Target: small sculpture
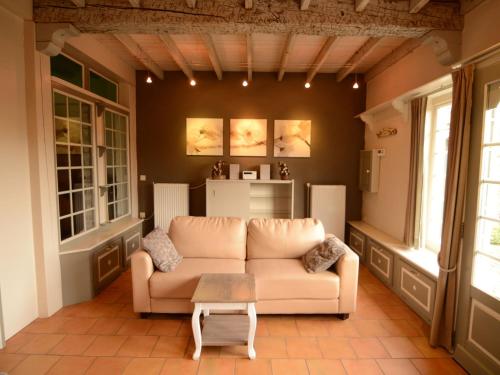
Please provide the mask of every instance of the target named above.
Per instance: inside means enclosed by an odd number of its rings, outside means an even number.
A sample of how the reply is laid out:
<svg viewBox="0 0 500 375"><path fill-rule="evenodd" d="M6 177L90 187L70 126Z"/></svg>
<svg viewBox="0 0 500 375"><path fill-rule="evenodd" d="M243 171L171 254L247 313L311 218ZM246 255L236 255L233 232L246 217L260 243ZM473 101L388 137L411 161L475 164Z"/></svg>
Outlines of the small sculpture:
<svg viewBox="0 0 500 375"><path fill-rule="evenodd" d="M213 179L217 179L221 180L222 179L226 179L226 177L223 173L225 162L221 160L219 160L213 165L211 174L212 178Z"/></svg>
<svg viewBox="0 0 500 375"><path fill-rule="evenodd" d="M284 180L288 180L290 177L290 173L287 164L282 162L279 162L280 174L281 179Z"/></svg>

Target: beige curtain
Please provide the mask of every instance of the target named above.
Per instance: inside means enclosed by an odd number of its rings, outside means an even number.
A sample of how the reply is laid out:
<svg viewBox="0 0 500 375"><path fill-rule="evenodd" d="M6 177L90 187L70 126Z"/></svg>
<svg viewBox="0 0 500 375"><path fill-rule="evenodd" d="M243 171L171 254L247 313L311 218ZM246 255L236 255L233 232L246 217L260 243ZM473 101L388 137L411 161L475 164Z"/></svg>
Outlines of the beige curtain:
<svg viewBox="0 0 500 375"><path fill-rule="evenodd" d="M440 270L438 279L435 305L431 327L430 340L431 345L441 345L453 352L454 334L455 309L458 290L458 273L457 266L461 244L461 228L465 205L466 186L469 152L470 126L474 69L472 64L452 73L453 83L453 92L450 127L447 168L441 248L439 253L438 260Z"/></svg>
<svg viewBox="0 0 500 375"><path fill-rule="evenodd" d="M418 231L418 214L420 203L420 199L419 188L422 175L422 166L424 137L425 123L427 100L427 96L413 99L411 102L411 135L410 158L409 183L404 234L404 241L406 245L411 246L417 245L415 239L415 235Z"/></svg>

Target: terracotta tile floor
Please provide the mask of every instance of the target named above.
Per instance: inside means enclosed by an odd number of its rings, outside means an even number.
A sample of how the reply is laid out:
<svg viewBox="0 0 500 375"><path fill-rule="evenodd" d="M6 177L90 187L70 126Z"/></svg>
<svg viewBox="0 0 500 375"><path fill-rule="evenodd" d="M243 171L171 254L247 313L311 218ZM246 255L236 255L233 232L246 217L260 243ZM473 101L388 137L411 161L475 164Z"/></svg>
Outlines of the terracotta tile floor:
<svg viewBox="0 0 500 375"><path fill-rule="evenodd" d="M246 357L246 347L204 348L199 362L190 360L194 346L191 334L190 315L154 315L143 321L133 312L131 296L131 273L126 272L92 301L63 308L50 318L36 320L8 341L6 348L0 351L0 372L35 375L42 374L132 374L179 375L231 374L284 375L385 374L434 374L441 375L466 373L444 350L431 348L427 342L429 327L362 265L360 272L357 312L344 322L330 315L298 316L259 316L256 342L257 360L249 361Z"/></svg>

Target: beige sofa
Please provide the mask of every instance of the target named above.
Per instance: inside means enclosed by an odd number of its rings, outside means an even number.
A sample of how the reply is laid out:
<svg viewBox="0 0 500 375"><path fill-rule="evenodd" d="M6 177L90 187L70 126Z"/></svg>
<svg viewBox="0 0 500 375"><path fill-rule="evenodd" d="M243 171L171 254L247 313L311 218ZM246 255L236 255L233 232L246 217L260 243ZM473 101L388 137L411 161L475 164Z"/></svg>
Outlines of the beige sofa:
<svg viewBox="0 0 500 375"><path fill-rule="evenodd" d="M178 252L185 258L173 272L165 273L155 270L152 260L145 251L138 251L132 255L132 275L134 311L142 313L191 313L194 307L190 301L201 273L254 273L256 281L257 303L256 308L258 313L265 314L335 313L346 319L356 308L356 302L359 260L357 255L345 245L346 254L334 266L335 272L329 271L311 274L306 272L300 259L303 254L325 239L324 229L320 221L313 219L251 219L247 225L244 219L221 217L177 217L170 224L169 235Z"/></svg>

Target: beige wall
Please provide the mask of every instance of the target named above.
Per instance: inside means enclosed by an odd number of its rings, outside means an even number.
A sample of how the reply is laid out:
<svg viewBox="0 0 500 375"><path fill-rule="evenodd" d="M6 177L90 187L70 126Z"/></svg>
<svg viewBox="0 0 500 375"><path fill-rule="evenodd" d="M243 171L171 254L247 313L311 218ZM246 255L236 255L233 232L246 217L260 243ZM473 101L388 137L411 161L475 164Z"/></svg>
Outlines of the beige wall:
<svg viewBox="0 0 500 375"><path fill-rule="evenodd" d="M403 240L407 190L409 174L409 154L410 142L409 123L401 116L392 111L390 116L377 116L371 128L367 126L365 130L365 149L382 148L386 149L386 155L381 161L379 193L363 193L362 217L364 221L401 240ZM367 91L366 104L367 109L396 98L412 90L416 89L450 73L452 68L440 65L430 47L423 45L413 51L388 69L375 77L367 83ZM500 28L499 24L500 8L500 0L486 0L466 15L464 20L465 24L462 39L462 59L468 58L500 42ZM398 131L398 135L379 139L375 134L377 130L385 127L395 127Z"/></svg>
<svg viewBox="0 0 500 375"><path fill-rule="evenodd" d="M0 221L2 244L0 248L0 285L2 297L2 312L6 338L10 337L38 316L37 295L34 256L34 245L32 219L31 186L28 146L28 129L26 111L26 95L24 61L24 20L0 6L0 50L5 52L0 55L0 81L2 85L0 92L0 173L2 180L0 187L0 208L1 212Z"/></svg>

